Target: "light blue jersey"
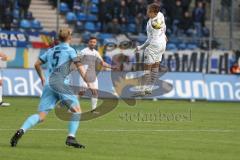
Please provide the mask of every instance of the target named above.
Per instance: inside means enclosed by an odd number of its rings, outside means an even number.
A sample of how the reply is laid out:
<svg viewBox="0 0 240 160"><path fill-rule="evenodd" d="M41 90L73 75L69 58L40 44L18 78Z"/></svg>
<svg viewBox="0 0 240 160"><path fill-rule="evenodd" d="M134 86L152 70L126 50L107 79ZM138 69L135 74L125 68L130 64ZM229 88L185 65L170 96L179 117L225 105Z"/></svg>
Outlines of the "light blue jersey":
<svg viewBox="0 0 240 160"><path fill-rule="evenodd" d="M77 54L76 50L66 43L62 43L50 49L43 54L38 58L45 64L46 62L47 67L46 80L46 84L48 84L48 79L51 74L58 68L64 68L64 69L63 71L62 69L60 74L64 75L68 75L70 70L69 67L70 67L70 63L77 60Z"/></svg>
<svg viewBox="0 0 240 160"><path fill-rule="evenodd" d="M66 78L70 72L70 64L75 61L77 61L77 54L76 50L72 48L69 44L65 43L60 43L60 44L50 49L40 56L39 58L42 62L42 63L47 65L46 82L45 86L44 86L42 95L39 106L39 110L40 112L44 111L48 111L54 108L54 107L58 101L67 101L67 103L70 107L79 106L79 104L78 100L76 96L72 94L67 94L60 91L54 90L52 88L49 84L49 78L51 75L51 79L55 79L56 81L56 86L61 87L61 84L57 81L62 81L66 79ZM53 83L55 82L50 82Z"/></svg>

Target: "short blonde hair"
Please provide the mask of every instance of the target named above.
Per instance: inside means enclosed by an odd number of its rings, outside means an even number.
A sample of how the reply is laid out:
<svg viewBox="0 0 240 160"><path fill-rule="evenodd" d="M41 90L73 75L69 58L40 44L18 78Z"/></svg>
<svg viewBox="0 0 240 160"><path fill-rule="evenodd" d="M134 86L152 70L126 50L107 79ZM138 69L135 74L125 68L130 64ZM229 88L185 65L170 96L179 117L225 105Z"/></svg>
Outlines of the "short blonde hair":
<svg viewBox="0 0 240 160"><path fill-rule="evenodd" d="M67 41L70 37L72 33L72 30L69 28L61 28L59 31L58 35L59 41L63 42Z"/></svg>

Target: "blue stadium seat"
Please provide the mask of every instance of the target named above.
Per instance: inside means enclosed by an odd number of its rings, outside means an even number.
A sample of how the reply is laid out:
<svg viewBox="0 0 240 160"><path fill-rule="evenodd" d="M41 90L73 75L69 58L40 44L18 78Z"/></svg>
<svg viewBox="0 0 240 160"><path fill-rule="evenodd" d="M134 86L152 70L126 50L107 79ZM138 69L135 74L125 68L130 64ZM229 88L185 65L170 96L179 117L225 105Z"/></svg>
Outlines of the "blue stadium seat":
<svg viewBox="0 0 240 160"><path fill-rule="evenodd" d="M35 19L35 21L34 19L31 23L31 27L36 30L41 30L43 28L40 21L39 21Z"/></svg>
<svg viewBox="0 0 240 160"><path fill-rule="evenodd" d="M69 12L69 8L67 4L62 2L61 4L60 2L60 9L59 9L61 14L65 14L65 13Z"/></svg>
<svg viewBox="0 0 240 160"><path fill-rule="evenodd" d="M108 33L101 33L98 35L98 39L102 40L106 39L113 38L113 35Z"/></svg>
<svg viewBox="0 0 240 160"><path fill-rule="evenodd" d="M80 21L86 21L87 17L88 16L84 13L81 13L81 12L77 14L77 20Z"/></svg>
<svg viewBox="0 0 240 160"><path fill-rule="evenodd" d="M84 31L84 26L82 22L78 21L77 20L76 27L77 31L82 32L80 31Z"/></svg>
<svg viewBox="0 0 240 160"><path fill-rule="evenodd" d="M135 23L135 17L131 16L128 17L128 22L131 23Z"/></svg>
<svg viewBox="0 0 240 160"><path fill-rule="evenodd" d="M167 50L177 50L177 48L176 44L172 43L168 43L167 46Z"/></svg>
<svg viewBox="0 0 240 160"><path fill-rule="evenodd" d="M99 4L99 0L92 0L92 3L95 4Z"/></svg>
<svg viewBox="0 0 240 160"><path fill-rule="evenodd" d="M169 37L170 41L169 39L170 43L174 43L177 44L182 42L177 38L177 37L173 35L174 36L171 36Z"/></svg>
<svg viewBox="0 0 240 160"><path fill-rule="evenodd" d="M198 47L197 44L191 43L187 44L187 45L186 49L190 50L194 50L199 48Z"/></svg>
<svg viewBox="0 0 240 160"><path fill-rule="evenodd" d="M78 17L74 14L76 13L70 12L68 12L66 16L66 19L67 23L72 23L76 22L77 18Z"/></svg>
<svg viewBox="0 0 240 160"><path fill-rule="evenodd" d="M188 46L184 43L180 43L178 46L178 49L183 50L185 50L187 47Z"/></svg>
<svg viewBox="0 0 240 160"><path fill-rule="evenodd" d="M95 27L94 23L90 22L86 22L84 27L87 31L91 32L95 32L96 31L96 27Z"/></svg>
<svg viewBox="0 0 240 160"><path fill-rule="evenodd" d="M136 33L136 25L132 23L128 25L128 32L132 33Z"/></svg>
<svg viewBox="0 0 240 160"><path fill-rule="evenodd" d="M31 29L31 24L28 20L24 19L22 21L21 19L20 26L21 28L26 30Z"/></svg>
<svg viewBox="0 0 240 160"><path fill-rule="evenodd" d="M101 29L101 23L99 21L98 24L97 22L95 26L97 31L100 31Z"/></svg>
<svg viewBox="0 0 240 160"><path fill-rule="evenodd" d="M82 34L82 38L83 42L88 42L89 39L91 35L89 32L85 32Z"/></svg>
<svg viewBox="0 0 240 160"><path fill-rule="evenodd" d="M97 5L93 4L90 8L91 13L96 14L98 13L98 9Z"/></svg>
<svg viewBox="0 0 240 160"><path fill-rule="evenodd" d="M96 15L93 15L91 14L87 16L87 21L97 21L98 19Z"/></svg>
<svg viewBox="0 0 240 160"><path fill-rule="evenodd" d="M142 34L141 34L137 37L137 41L140 43L144 43L146 40L147 38L148 37Z"/></svg>
<svg viewBox="0 0 240 160"><path fill-rule="evenodd" d="M15 19L19 19L20 15L19 10L15 9L13 11L13 16Z"/></svg>

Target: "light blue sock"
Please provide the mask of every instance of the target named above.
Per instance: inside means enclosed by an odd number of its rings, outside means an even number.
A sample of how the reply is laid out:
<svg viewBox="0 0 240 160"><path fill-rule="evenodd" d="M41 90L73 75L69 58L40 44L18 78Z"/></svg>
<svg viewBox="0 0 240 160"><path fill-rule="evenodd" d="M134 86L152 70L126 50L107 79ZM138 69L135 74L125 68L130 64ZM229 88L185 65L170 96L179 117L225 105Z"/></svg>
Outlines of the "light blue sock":
<svg viewBox="0 0 240 160"><path fill-rule="evenodd" d="M79 126L80 120L80 113L74 113L71 118L71 122L70 120L68 128L69 133L68 136L76 137L75 136Z"/></svg>
<svg viewBox="0 0 240 160"><path fill-rule="evenodd" d="M21 129L25 130L23 131L25 132L32 127L39 123L40 119L40 116L37 114L35 114L29 117L28 118L24 123L21 128Z"/></svg>

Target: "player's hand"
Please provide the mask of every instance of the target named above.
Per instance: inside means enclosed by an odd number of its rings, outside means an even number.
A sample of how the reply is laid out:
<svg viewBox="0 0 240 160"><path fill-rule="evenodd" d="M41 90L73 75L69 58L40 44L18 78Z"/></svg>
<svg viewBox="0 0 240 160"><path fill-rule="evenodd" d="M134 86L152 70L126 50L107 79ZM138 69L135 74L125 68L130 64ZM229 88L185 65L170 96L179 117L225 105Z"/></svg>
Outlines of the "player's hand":
<svg viewBox="0 0 240 160"><path fill-rule="evenodd" d="M121 67L118 65L112 65L111 68L113 70L117 70Z"/></svg>

